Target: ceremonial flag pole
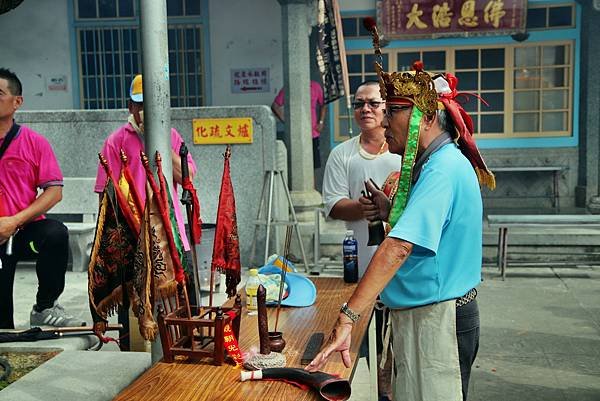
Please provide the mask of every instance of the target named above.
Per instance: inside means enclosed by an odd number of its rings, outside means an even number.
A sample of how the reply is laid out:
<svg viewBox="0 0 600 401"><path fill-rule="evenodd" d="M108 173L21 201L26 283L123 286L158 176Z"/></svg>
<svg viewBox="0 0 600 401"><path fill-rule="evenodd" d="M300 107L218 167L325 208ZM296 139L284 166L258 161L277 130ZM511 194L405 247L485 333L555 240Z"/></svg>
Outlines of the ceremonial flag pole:
<svg viewBox="0 0 600 401"><path fill-rule="evenodd" d="M291 241L292 231L293 226L288 226L286 233L284 249L284 257L281 276L280 277L280 285L277 304L276 316L274 332L277 332L280 311L281 307L281 303L283 296L286 275L288 270L288 262L290 245Z"/></svg>
<svg viewBox="0 0 600 401"><path fill-rule="evenodd" d="M209 306L212 307L213 290L214 280L214 271L218 270L226 275L226 290L228 297L233 297L237 291L237 286L241 280L241 269L239 243L234 192L230 174L231 145L228 144L224 155L224 166L218 206L214 244L211 267Z"/></svg>
<svg viewBox="0 0 600 401"><path fill-rule="evenodd" d="M173 261L175 272L176 281L181 285L187 308L188 317L191 317L191 312L185 280L185 276L180 251L177 246L175 235L179 236L176 221L172 223L170 214L169 193L169 188L162 170L162 158L158 150L155 154L155 161L157 169L157 174L160 187L159 196L159 205L165 228L167 240ZM180 238L178 237L179 243L181 246L181 253L183 250Z"/></svg>
<svg viewBox="0 0 600 401"><path fill-rule="evenodd" d="M194 293L196 298L196 306L201 307L202 305L200 286L199 272L197 258L196 244L200 243L201 233L200 207L196 192L189 176L189 167L187 162L188 158L188 150L186 144L182 143L179 151L179 155L181 160L182 182L183 192L182 190L181 203L185 206L186 210L190 237L190 245L193 262Z"/></svg>

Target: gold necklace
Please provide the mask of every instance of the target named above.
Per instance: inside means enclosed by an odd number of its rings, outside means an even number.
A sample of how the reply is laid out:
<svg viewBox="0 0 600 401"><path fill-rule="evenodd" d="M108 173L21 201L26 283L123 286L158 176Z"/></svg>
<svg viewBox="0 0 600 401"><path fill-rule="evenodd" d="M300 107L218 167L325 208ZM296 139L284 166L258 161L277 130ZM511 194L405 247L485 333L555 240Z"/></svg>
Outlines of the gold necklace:
<svg viewBox="0 0 600 401"><path fill-rule="evenodd" d="M386 143L387 143L385 139L384 140L377 154L372 154L366 151L361 145L362 136L363 135L359 136L358 144L359 152L360 156L367 160L372 160L376 158L384 152L385 147Z"/></svg>

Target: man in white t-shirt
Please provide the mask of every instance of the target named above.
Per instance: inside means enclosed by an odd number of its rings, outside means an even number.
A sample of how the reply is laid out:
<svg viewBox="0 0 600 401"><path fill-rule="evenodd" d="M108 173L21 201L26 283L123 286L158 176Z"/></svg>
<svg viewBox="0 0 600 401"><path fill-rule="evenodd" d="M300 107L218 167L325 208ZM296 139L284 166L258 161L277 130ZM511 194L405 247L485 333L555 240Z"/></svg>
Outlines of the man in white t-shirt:
<svg viewBox="0 0 600 401"><path fill-rule="evenodd" d="M384 134L386 130L381 126L384 115L385 103L381 98L378 81L366 81L357 88L353 104L355 119L361 130L360 135L347 140L332 150L326 164L323 183L323 199L327 216L334 219L344 220L348 229L353 230L358 243L358 256L359 278L363 275L378 246L367 246L368 238L368 223L365 217L373 210L373 204L362 196L365 186L364 182L372 179L380 188L391 172L400 170L402 160L400 156L389 152ZM378 370L380 400L389 400L390 388L388 375L390 368L384 371ZM367 356L366 340L361 347L361 356ZM382 313L376 313L377 323L381 329L382 323ZM379 341L378 354L383 346Z"/></svg>
<svg viewBox="0 0 600 401"><path fill-rule="evenodd" d="M391 172L400 170L401 164L401 156L388 152L388 148L384 134L385 130L381 125L383 118L385 106L380 94L378 81L366 81L357 88L353 104L354 112L354 117L361 130L360 135L349 139L334 148L331 152L326 164L323 183L323 199L327 216L334 219L344 220L348 229L352 229L358 242L358 255L359 277L363 275L368 264L377 247L373 246L367 246L368 238L368 225L365 215L369 206L358 202L365 188L364 182L371 179L380 187Z"/></svg>

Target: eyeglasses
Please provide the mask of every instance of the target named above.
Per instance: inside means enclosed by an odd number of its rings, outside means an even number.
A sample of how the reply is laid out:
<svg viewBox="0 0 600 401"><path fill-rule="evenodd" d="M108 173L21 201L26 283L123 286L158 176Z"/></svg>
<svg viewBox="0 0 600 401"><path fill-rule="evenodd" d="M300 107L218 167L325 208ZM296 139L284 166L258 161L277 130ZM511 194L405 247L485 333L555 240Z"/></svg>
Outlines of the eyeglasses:
<svg viewBox="0 0 600 401"><path fill-rule="evenodd" d="M355 110L359 110L363 108L365 104L368 104L369 108L372 109L376 109L385 102L381 101L377 101L373 100L371 101L356 101L352 103L352 105Z"/></svg>
<svg viewBox="0 0 600 401"><path fill-rule="evenodd" d="M400 111L408 110L409 109L413 107L409 105L403 105L401 106L387 106L385 110L385 114L387 118L392 118L393 114L394 113Z"/></svg>

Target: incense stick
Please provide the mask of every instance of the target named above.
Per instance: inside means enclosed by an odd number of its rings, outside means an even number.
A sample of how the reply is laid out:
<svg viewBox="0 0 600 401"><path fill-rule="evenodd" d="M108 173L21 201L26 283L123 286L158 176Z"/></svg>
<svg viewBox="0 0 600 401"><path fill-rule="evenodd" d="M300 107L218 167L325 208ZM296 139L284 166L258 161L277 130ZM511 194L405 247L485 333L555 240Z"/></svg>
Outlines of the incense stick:
<svg viewBox="0 0 600 401"><path fill-rule="evenodd" d="M275 326L273 331L277 331L280 310L281 308L281 304L285 282L288 266L287 266L289 254L289 251L291 240L293 226L288 226L286 232L285 242L284 249L284 257L282 269L278 300L277 306Z"/></svg>

